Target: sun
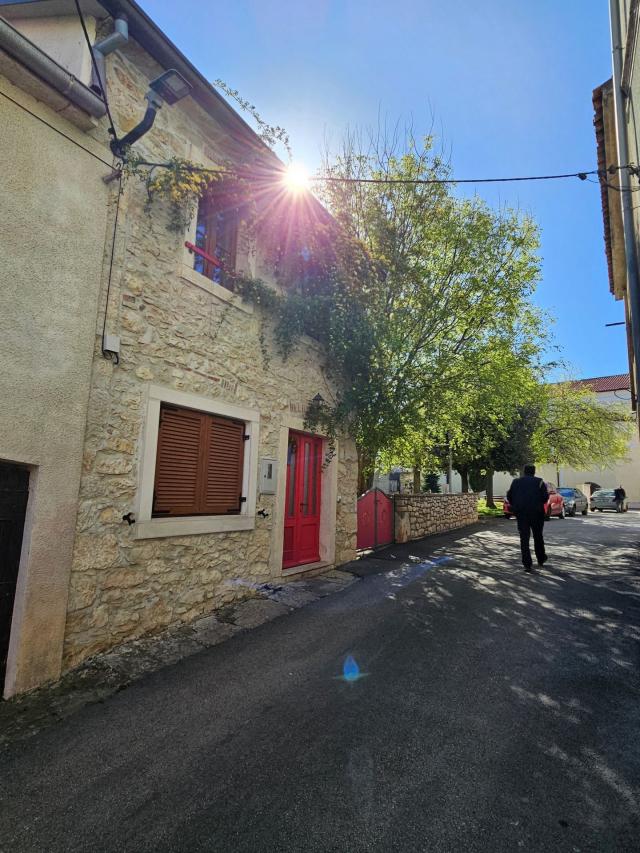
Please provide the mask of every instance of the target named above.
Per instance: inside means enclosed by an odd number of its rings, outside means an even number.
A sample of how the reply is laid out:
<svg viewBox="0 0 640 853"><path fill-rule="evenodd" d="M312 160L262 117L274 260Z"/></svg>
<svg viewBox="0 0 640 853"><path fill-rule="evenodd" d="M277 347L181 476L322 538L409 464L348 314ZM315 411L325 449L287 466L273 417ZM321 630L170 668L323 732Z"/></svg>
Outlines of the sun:
<svg viewBox="0 0 640 853"><path fill-rule="evenodd" d="M308 172L302 164L298 163L291 163L287 168L284 178L285 184L288 190L295 193L299 193L309 189L310 181Z"/></svg>

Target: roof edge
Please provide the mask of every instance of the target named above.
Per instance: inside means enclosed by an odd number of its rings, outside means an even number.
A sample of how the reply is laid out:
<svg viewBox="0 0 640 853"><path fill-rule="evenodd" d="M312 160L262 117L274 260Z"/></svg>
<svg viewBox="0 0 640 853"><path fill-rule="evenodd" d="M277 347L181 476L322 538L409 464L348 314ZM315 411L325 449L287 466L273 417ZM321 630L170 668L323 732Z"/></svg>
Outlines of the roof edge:
<svg viewBox="0 0 640 853"><path fill-rule="evenodd" d="M216 89L167 36L160 28L134 0L99 0L100 4L113 17L124 14L128 20L130 34L161 66L176 68L194 88L191 95L207 113L214 113L216 120L221 120L237 141L244 142L256 154L267 158L283 167L282 161Z"/></svg>

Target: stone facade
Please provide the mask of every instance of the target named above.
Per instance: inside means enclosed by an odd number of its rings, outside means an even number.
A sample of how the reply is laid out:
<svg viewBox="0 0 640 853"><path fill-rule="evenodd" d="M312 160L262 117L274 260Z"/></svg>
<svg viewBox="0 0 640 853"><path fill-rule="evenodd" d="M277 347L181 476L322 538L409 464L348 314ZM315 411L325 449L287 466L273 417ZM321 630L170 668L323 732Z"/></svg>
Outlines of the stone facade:
<svg viewBox="0 0 640 853"><path fill-rule="evenodd" d="M168 214L161 203L144 212L145 188L135 177L126 182L120 202L114 266L108 308L107 331L121 337L120 363L116 366L101 355L101 334L107 291L104 287L99 313L64 646L63 669L69 669L88 656L129 639L191 621L243 595L255 583L281 576L287 429L302 429L307 402L319 392L329 402L340 392L320 345L305 338L285 361L276 350L268 316L193 270L193 260L183 245L192 232L176 235L167 230ZM248 528L220 532L141 536L139 526L122 521L127 512L139 519L141 485L145 476L150 390L184 394L207 405L235 406L254 411L259 429L258 458L275 459L280 473L275 495L258 494L256 466L250 470L257 502L245 519ZM162 109L153 129L135 148L154 162L178 155L207 164L239 155L237 138L232 145L220 124L189 98L174 107ZM321 551L328 565L349 561L355 554L357 460L353 443L346 439L339 441L337 455L323 472L323 519L321 529ZM139 120L148 80L163 71L132 39L124 49L107 57L109 100L116 124L123 133ZM244 239L240 265L253 274L269 280L269 269L257 244ZM255 516L257 508L266 511L267 517Z"/></svg>
<svg viewBox="0 0 640 853"><path fill-rule="evenodd" d="M402 543L421 538L425 536L466 526L478 520L477 495L472 493L464 494L403 494L394 496L395 528L395 542Z"/></svg>

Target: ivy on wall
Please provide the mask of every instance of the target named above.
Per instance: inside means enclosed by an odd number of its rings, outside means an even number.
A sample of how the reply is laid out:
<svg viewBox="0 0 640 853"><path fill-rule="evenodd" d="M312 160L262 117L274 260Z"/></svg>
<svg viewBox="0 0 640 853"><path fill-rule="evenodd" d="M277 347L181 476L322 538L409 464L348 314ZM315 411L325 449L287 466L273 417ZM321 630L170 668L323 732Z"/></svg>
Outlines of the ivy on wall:
<svg viewBox="0 0 640 853"><path fill-rule="evenodd" d="M128 151L122 169L125 180L134 177L141 181L146 191L145 211L150 214L155 204L168 204L167 228L171 233L184 234L196 213L199 200L221 180L243 208L246 228L260 232L261 247L280 287L276 288L261 279L239 274L226 276L231 289L243 299L259 307L270 320L276 351L285 361L306 334L316 340L325 348L331 367L343 390L333 405L321 399L310 400L305 417L305 429L323 432L329 441L325 464L334 456L337 433L348 429L354 402L351 393L368 369L372 335L364 305L365 281L370 271L367 258L361 247L340 234L326 213L293 203L276 206L260 222L258 213L264 206L265 184L250 181L228 166L208 170L188 160L175 157L160 165L150 163ZM260 330L260 344L265 369L270 364L264 321Z"/></svg>

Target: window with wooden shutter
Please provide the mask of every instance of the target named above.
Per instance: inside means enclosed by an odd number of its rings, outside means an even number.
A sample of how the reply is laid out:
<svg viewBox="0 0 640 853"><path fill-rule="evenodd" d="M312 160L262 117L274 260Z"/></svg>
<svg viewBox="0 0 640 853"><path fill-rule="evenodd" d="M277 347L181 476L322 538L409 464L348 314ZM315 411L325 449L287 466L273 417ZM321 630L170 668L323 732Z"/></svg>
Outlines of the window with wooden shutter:
<svg viewBox="0 0 640 853"><path fill-rule="evenodd" d="M153 516L227 515L239 513L241 509L245 430L244 422L162 404L160 414L153 505Z"/></svg>

